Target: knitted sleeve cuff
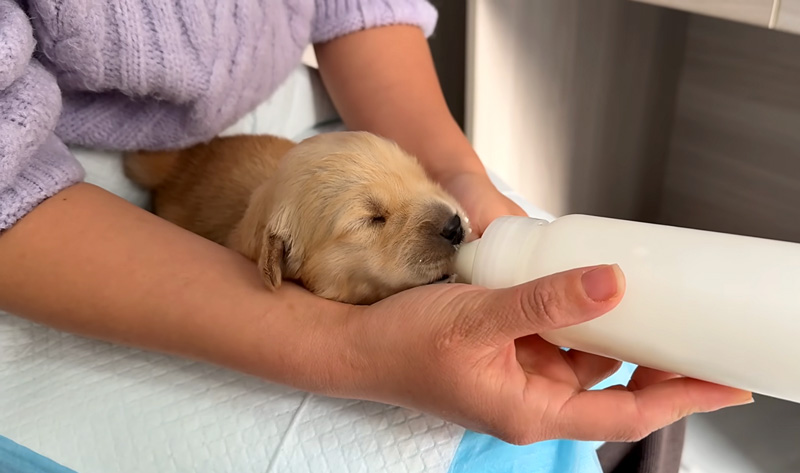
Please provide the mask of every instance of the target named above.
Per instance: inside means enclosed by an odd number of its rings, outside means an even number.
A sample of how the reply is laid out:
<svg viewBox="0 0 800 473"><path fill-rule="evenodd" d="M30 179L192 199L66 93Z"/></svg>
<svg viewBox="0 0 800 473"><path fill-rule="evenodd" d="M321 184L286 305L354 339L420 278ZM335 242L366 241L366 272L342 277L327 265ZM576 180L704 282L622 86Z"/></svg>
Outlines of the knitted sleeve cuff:
<svg viewBox="0 0 800 473"><path fill-rule="evenodd" d="M313 43L322 43L361 30L383 26L402 24L412 25L420 27L427 38L433 33L438 17L436 9L426 0L316 0L316 15L312 31L311 39Z"/></svg>
<svg viewBox="0 0 800 473"><path fill-rule="evenodd" d="M83 179L84 174L82 168L66 147L53 133L61 110L61 94L55 78L44 67L31 57L34 47L32 28L26 15L16 0L0 0L0 232L10 227L42 201L63 189Z"/></svg>
<svg viewBox="0 0 800 473"><path fill-rule="evenodd" d="M11 178L0 191L0 232L9 228L43 201L70 186L82 181L84 177L84 170L76 159L59 139L51 133L31 158L27 160L15 177Z"/></svg>

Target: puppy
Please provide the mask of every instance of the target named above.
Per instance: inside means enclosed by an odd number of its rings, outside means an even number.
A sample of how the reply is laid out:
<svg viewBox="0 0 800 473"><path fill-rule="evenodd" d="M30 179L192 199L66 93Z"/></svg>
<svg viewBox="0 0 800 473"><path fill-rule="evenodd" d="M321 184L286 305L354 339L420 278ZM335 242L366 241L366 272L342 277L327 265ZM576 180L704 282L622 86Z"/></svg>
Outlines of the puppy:
<svg viewBox="0 0 800 473"><path fill-rule="evenodd" d="M363 131L322 134L298 143L272 136L239 136L220 138L185 150L161 152L138 152L125 156L126 176L152 192L155 213L184 228L237 251L258 264L267 288L277 289L283 279L295 280L321 297L354 304L369 304L411 287L449 279L456 250L470 232L464 212L455 200L429 179L417 161L393 143Z"/></svg>

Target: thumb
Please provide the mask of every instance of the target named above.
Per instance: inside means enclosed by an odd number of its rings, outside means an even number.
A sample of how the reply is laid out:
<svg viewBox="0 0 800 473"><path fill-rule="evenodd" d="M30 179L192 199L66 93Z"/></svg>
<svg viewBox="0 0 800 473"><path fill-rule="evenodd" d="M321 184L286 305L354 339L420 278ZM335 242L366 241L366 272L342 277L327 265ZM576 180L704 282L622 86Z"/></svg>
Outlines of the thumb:
<svg viewBox="0 0 800 473"><path fill-rule="evenodd" d="M621 299L625 288L625 281L623 273L617 265L602 265L593 267L575 269L548 276L510 288L492 291L484 300L483 310L477 311L486 323L493 326L485 332L501 336L507 341L588 321L604 314L616 306Z"/></svg>

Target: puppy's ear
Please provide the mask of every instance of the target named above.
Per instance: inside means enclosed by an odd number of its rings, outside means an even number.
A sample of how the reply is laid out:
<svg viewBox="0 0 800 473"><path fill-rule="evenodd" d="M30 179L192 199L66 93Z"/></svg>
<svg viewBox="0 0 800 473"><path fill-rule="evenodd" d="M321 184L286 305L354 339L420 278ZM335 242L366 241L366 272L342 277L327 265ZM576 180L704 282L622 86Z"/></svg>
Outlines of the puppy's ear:
<svg viewBox="0 0 800 473"><path fill-rule="evenodd" d="M282 220L279 215L280 211L274 203L271 193L271 185L267 183L257 189L253 194L244 215L230 235L227 246L237 251L258 264L265 285L272 290L280 287L290 244L285 232L277 224Z"/></svg>
<svg viewBox="0 0 800 473"><path fill-rule="evenodd" d="M267 287L274 290L280 287L286 262L286 257L289 249L286 241L268 227L263 234L263 240L258 260L258 264L263 280Z"/></svg>

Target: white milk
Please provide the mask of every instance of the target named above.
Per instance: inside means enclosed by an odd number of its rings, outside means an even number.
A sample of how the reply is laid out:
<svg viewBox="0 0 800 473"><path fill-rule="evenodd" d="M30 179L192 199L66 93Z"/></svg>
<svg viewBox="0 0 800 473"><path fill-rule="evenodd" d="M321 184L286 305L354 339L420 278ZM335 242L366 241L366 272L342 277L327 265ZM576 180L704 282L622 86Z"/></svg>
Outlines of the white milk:
<svg viewBox="0 0 800 473"><path fill-rule="evenodd" d="M627 287L622 301L614 310L592 321L543 334L543 338L554 344L800 403L800 244L580 215L570 215L551 222L522 217L504 217L492 222L480 240L463 245L457 257L456 266L459 280L490 288L508 287L564 270L593 265L618 263L625 275Z"/></svg>

